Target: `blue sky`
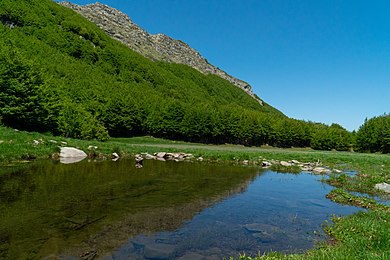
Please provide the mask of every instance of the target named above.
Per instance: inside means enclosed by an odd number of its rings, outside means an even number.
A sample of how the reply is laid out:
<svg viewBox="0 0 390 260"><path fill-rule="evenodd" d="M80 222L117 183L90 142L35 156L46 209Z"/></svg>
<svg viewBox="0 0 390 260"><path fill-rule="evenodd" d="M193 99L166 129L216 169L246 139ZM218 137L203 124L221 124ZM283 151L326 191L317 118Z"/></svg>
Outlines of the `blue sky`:
<svg viewBox="0 0 390 260"><path fill-rule="evenodd" d="M129 15L132 20L150 33L164 33L174 38L182 40L200 52L210 63L251 84L256 94L289 117L325 123L338 123L350 130L357 130L366 117L370 118L390 111L390 1L334 0L313 1L309 0L128 0L101 0L100 2L116 8ZM96 2L87 0L70 0L74 3L85 4Z"/></svg>

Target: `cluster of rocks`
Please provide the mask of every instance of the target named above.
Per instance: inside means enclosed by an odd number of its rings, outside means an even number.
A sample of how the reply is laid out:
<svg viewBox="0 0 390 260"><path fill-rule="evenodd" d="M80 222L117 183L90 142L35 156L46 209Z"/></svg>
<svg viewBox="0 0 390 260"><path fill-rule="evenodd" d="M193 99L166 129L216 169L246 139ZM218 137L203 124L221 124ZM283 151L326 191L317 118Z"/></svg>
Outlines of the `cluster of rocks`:
<svg viewBox="0 0 390 260"><path fill-rule="evenodd" d="M136 160L140 158L147 159L152 159L162 161L172 160L175 161L183 161L187 159L192 159L195 157L191 154L190 154L179 152L175 153L163 152L157 152L159 153L154 153L153 155L148 153L144 153L138 154L135 156Z"/></svg>
<svg viewBox="0 0 390 260"><path fill-rule="evenodd" d="M268 168L272 166L273 165L279 165L285 167L291 167L295 166L300 167L302 171L306 171L311 172L317 174L326 174L334 172L339 173L343 172L337 169L330 169L326 167L322 167L322 165L319 161L317 162L307 162L303 163L296 160L285 161L281 161L273 160L271 161L262 161L262 167L264 168Z"/></svg>
<svg viewBox="0 0 390 260"><path fill-rule="evenodd" d="M74 10L95 24L104 31L111 37L123 43L133 50L150 59L182 64L190 66L205 74L214 74L228 81L234 85L242 89L249 95L254 98L263 106L263 102L253 92L252 87L247 83L228 74L224 71L210 64L199 52L192 48L187 44L179 40L176 40L164 34L150 34L136 24L125 14L115 9L103 4L98 3L81 6L66 1L58 3L64 6Z"/></svg>

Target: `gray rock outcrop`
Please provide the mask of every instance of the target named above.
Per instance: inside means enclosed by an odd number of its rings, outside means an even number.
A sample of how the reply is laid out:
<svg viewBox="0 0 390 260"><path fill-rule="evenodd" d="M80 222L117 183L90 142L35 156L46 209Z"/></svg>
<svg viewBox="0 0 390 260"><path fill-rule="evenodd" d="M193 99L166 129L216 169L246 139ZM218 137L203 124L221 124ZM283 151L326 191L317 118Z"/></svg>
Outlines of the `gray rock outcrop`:
<svg viewBox="0 0 390 260"><path fill-rule="evenodd" d="M136 24L125 14L115 9L103 4L98 3L81 6L66 1L58 3L64 6L74 10L95 24L104 31L111 37L123 43L133 50L150 59L182 64L190 66L205 74L214 74L226 80L245 91L249 95L254 98L263 106L263 102L253 92L252 87L247 83L228 74L224 71L212 65L197 51L182 41L174 39L164 34L150 34Z"/></svg>

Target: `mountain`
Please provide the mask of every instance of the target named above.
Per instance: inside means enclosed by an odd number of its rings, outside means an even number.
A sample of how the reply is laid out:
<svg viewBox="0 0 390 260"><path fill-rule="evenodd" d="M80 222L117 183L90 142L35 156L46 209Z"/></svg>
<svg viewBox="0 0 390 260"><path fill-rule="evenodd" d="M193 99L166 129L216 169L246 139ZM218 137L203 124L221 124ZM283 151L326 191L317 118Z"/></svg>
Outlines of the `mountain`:
<svg viewBox="0 0 390 260"><path fill-rule="evenodd" d="M176 63L184 64L196 69L205 74L213 74L225 79L236 86L242 89L251 96L257 100L262 105L262 101L253 92L252 87L247 83L228 74L222 70L211 64L197 51L182 41L173 39L167 35L161 34L153 35L144 30L136 24L125 14L115 9L100 3L90 4L83 6L77 5L66 1L58 3L74 10L95 24L113 38L125 44L133 50L150 59Z"/></svg>
<svg viewBox="0 0 390 260"><path fill-rule="evenodd" d="M139 135L149 135L178 140L208 143L227 143L249 145L259 145L266 144L283 147L306 147L311 146L318 149L349 149L348 131L336 125L329 127L325 125L291 119L263 101L262 104L230 81L217 75L195 69L185 64L180 64L171 60L165 61L162 54L160 59L143 56L126 45L112 38L95 24L71 9L58 4L51 0L0 0L0 124L23 130L47 132L68 137L104 140L110 137L127 137ZM145 32L145 40L166 38L162 36L150 36ZM124 31L128 29L129 20L118 18L118 22L125 21ZM112 9L97 4L92 6L102 8L107 11ZM160 42L171 42L169 37ZM142 34L141 29L133 30ZM149 48L149 55L153 48Z"/></svg>
<svg viewBox="0 0 390 260"><path fill-rule="evenodd" d="M251 142L248 136L252 136L244 122L251 123L253 128L262 121L269 121L268 117L273 118L286 117L281 113L266 103L262 104L228 81L212 74L205 74L184 64L151 60L135 52L122 43L111 38L94 24L77 13L50 0L1 0L0 5L0 117L3 124L20 129L51 132L69 137L106 139L108 135L115 136L151 135L169 138L206 142ZM265 126L259 126L258 132Z"/></svg>

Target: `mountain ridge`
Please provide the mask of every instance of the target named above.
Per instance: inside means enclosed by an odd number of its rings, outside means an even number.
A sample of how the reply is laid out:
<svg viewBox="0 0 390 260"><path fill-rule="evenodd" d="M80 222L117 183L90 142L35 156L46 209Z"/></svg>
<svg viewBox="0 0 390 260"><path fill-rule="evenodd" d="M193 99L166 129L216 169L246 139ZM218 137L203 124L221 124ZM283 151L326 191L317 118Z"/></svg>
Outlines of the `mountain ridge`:
<svg viewBox="0 0 390 260"><path fill-rule="evenodd" d="M263 106L263 101L254 93L251 86L246 82L240 79L235 78L217 67L211 64L196 50L183 41L174 39L162 33L156 34L150 34L135 23L131 19L128 15L118 10L107 5L96 2L95 4L79 5L71 3L67 1L59 2L60 5L70 8L97 25L101 29L114 39L119 41L126 45L133 50L148 58L153 60L164 61L174 63L184 64L196 69L205 74L214 74L226 80L245 91L249 95L258 101Z"/></svg>

